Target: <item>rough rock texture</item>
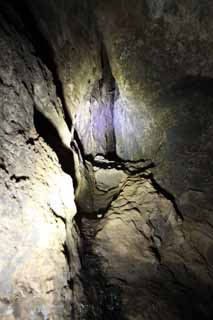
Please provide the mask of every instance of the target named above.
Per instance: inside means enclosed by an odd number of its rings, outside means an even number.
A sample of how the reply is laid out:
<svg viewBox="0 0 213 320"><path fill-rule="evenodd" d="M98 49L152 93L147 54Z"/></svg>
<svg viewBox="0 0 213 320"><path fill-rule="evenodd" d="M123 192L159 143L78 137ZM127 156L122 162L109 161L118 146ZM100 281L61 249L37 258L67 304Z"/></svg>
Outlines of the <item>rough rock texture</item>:
<svg viewBox="0 0 213 320"><path fill-rule="evenodd" d="M37 0L33 2L29 1L29 9L40 31L48 46L63 89L64 97L68 112L77 130L87 154L107 153L116 151L121 158L135 160L154 157L162 142L156 138L156 133L161 127L156 112L158 111L162 93L166 93L169 88L185 82L185 78L192 77L198 81L204 78L211 78L213 65L212 56L212 3L204 0L201 5L197 0L179 1L135 1L130 4L127 0L107 1L63 1L56 0L49 2Z"/></svg>
<svg viewBox="0 0 213 320"><path fill-rule="evenodd" d="M9 15L0 16L0 123L0 222L0 316L1 320L30 319L70 319L72 296L69 284L70 272L66 254L66 227L70 227L72 217L75 213L75 209L72 180L61 168L56 154L44 141L37 129L42 127L42 118L34 109L34 105L44 105L55 113L54 106L60 105L57 100L51 75L40 59L26 37L17 31L23 30L22 20L11 10ZM55 133L55 140L59 139ZM39 128L34 128L36 123Z"/></svg>
<svg viewBox="0 0 213 320"><path fill-rule="evenodd" d="M160 107L157 103L160 99L159 94L184 81L186 77L211 78L213 65L212 56L213 47L211 34L213 26L211 17L213 8L211 1L203 1L202 4L196 0L180 1L133 1L131 4L125 0L102 2L94 0L98 27L102 34L108 55L113 75L119 88L120 96L114 107L114 125L116 140L116 147L117 153L120 157L134 160L154 156L159 147L154 133L160 129L161 125L156 115Z"/></svg>
<svg viewBox="0 0 213 320"><path fill-rule="evenodd" d="M40 0L33 2L28 0L29 9L36 25L47 44L57 71L57 75L62 87L64 99L71 122L74 124L83 143L86 153L93 154L101 152L105 153L108 147L105 141L105 134L109 136L109 140L113 139L108 131L112 129L108 120L111 116L110 113L111 97L104 96L104 89L101 84L102 72L107 73L103 70L103 58L101 56L102 47L98 40L98 36L90 11L89 3L85 1L80 2L75 0L67 1L62 1L54 0L50 2L46 2ZM96 120L102 118L102 129ZM108 86L111 85L111 79L105 74L108 79ZM108 104L108 108L103 107ZM107 84L102 81L104 86Z"/></svg>
<svg viewBox="0 0 213 320"><path fill-rule="evenodd" d="M102 40L102 36L96 26L96 22L93 16L92 4L88 1L81 2L74 0L60 2L62 1L55 0L50 3L39 0L34 2L28 1L29 10L34 18L34 22L46 42L51 53L55 67L58 79L60 80L64 98L68 114L77 131L86 154L89 155L103 154L115 152L115 143L113 119L113 110L114 102L118 99L119 92L112 74L104 42Z"/></svg>
<svg viewBox="0 0 213 320"><path fill-rule="evenodd" d="M123 320L198 319L211 320L213 312L211 303L213 294L212 271L213 258L212 213L213 172L211 163L213 151L212 80L213 59L212 24L213 7L211 1L183 0L102 1L56 0L21 1L2 1L4 10L0 20L0 120L0 168L1 178L0 269L0 318L5 319L50 319L103 320L118 319ZM75 210L71 175L75 184L77 213L73 222Z"/></svg>
<svg viewBox="0 0 213 320"><path fill-rule="evenodd" d="M195 0L181 1L135 1L131 4L124 0L102 2L98 1L91 1L78 4L74 1L53 1L49 4L36 0L30 7L38 27L54 53L53 57L63 89L66 106L77 131L86 154L115 153L122 158L131 160L150 159L156 164L155 174L159 184L175 196L181 198L179 206L189 197L204 197L207 204L211 196L212 176L209 161L212 151L211 141L212 133L211 96L213 62L212 57L212 5L210 1L199 2ZM187 195L190 189L200 190L204 195Z"/></svg>
<svg viewBox="0 0 213 320"><path fill-rule="evenodd" d="M213 241L210 230L206 227L206 235L201 235L200 225L184 222L175 204L163 191L158 189L151 173L147 171L140 173L128 170L128 164L125 169L98 169L99 184L106 185L111 177L111 190L115 190L115 197L105 214L94 217L83 216L77 221L82 240L79 244L79 248L81 259L81 279L84 289L83 295L79 297L79 306L76 319L136 319L140 320L149 319L193 319L197 317L201 319L211 319L213 310L211 304L213 290L211 256ZM115 179L120 192L113 188Z"/></svg>
<svg viewBox="0 0 213 320"><path fill-rule="evenodd" d="M213 26L211 17L213 12L212 2L208 1L199 2L195 0L188 1L136 1L130 6L127 1L116 1L116 8L113 2L102 3L97 2L96 15L108 54L113 74L120 91L120 95L114 106L114 125L117 153L120 157L134 160L142 158L152 159L156 166L154 173L159 184L177 199L178 205L185 218L212 224L211 209L209 205L212 199L213 177L210 163L212 155L213 118L212 113L212 72L213 68L212 53L213 48L211 35Z"/></svg>

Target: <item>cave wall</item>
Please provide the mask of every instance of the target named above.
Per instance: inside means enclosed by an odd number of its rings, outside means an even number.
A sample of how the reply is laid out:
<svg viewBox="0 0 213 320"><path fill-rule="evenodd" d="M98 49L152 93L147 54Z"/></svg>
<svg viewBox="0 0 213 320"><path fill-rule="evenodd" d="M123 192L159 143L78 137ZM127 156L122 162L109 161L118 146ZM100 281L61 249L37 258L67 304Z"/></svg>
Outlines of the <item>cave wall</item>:
<svg viewBox="0 0 213 320"><path fill-rule="evenodd" d="M94 1L97 21L99 29L103 37L108 54L113 74L119 87L120 97L115 104L114 111L114 122L117 152L120 157L133 160L154 157L159 147L163 142L163 134L158 135L162 126L158 117L167 112L168 121L173 112L173 106L165 112L159 104L161 98L159 94L165 92L170 88L189 77L212 78L212 42L211 38L212 26L212 5L210 1L205 1L201 4L197 1L135 1L129 5L128 1L123 0L115 2L111 1L106 2ZM158 114L159 108L161 112Z"/></svg>
<svg viewBox="0 0 213 320"><path fill-rule="evenodd" d="M70 288L70 270L67 259L66 248L66 229L76 211L74 200L73 182L70 176L63 171L56 153L44 140L40 131L43 121L40 115L36 110L35 105L42 107L42 103L55 114L56 109L60 110L61 104L57 97L51 73L38 56L29 39L28 32L19 16L10 6L1 4L0 27L0 123L0 214L1 218L0 229L0 319L70 319L72 300L72 292ZM53 133L55 141L60 141L59 137L53 126L49 126L46 134L51 136ZM63 124L63 116L60 120Z"/></svg>
<svg viewBox="0 0 213 320"><path fill-rule="evenodd" d="M213 62L212 27L212 5L210 1L199 2L195 0L181 1L135 1L131 4L124 0L102 2L98 1L85 1L80 4L75 1L53 1L49 4L38 0L29 6L41 33L53 52L54 61L58 76L62 86L66 107L82 143L86 155L106 154L113 153L126 160L150 159L156 166L154 173L159 184L176 198L183 214L189 219L191 215L198 220L205 218L206 222L211 222L210 208L212 184L212 171L209 165L212 152L211 138L213 134L212 129L211 95Z"/></svg>
<svg viewBox="0 0 213 320"><path fill-rule="evenodd" d="M160 184L177 197L181 197L180 206L186 206L185 214L203 215L194 203L191 209L187 202L196 202L209 203L211 198L209 191L212 190L212 171L208 163L212 153L211 139L212 135L211 89L212 85L212 41L211 37L212 23L212 4L208 1L201 2L193 1L143 1L130 4L124 1L117 1L115 6L114 2L101 3L97 1L96 6L96 17L105 42L113 74L119 87L120 97L116 102L114 108L114 123L117 153L120 157L135 160L141 158L151 158L156 164L155 174Z"/></svg>
<svg viewBox="0 0 213 320"><path fill-rule="evenodd" d="M212 42L211 38L212 26L211 14L213 9L209 0L200 4L196 0L182 1L136 1L131 5L125 0L103 2L97 1L85 1L81 3L74 1L59 1L55 0L49 3L37 0L33 4L29 2L29 6L36 23L46 41L53 52L58 75L62 85L67 108L80 136L86 153L94 155L98 153L116 152L121 158L135 160L154 157L166 134L165 132L159 135L161 127L159 118L172 111L166 110L159 114L161 94L187 78L212 78ZM115 82L107 85L107 73L109 78L110 72ZM111 99L111 112L107 113L107 102ZM110 130L114 132L114 144L110 139L109 134ZM104 81L105 89L101 88Z"/></svg>
<svg viewBox="0 0 213 320"><path fill-rule="evenodd" d="M79 2L74 0L70 1L61 1L55 0L50 3L39 0L34 2L28 1L29 9L42 36L47 43L52 54L57 76L61 83L63 95L69 117L78 132L84 148L87 154L105 153L108 148L108 144L105 140L105 135L112 136L108 131L112 129L106 118L110 118L110 101L103 101L102 106L100 103L101 95L99 85L102 78L102 63L101 52L102 50L98 32L96 28L94 19L91 15L91 9L88 1ZM102 127L97 124L102 120ZM104 108L107 103L109 108Z"/></svg>
<svg viewBox="0 0 213 320"><path fill-rule="evenodd" d="M21 4L11 1L1 6L0 68L1 134L0 170L1 174L1 235L0 312L1 319L48 319L118 319L122 320L169 319L212 319L212 208L213 173L211 164L213 127L212 104L212 5L210 1L131 1L122 0L102 2L96 1L26 1ZM76 209L74 201L73 182L81 159L82 187L77 184ZM76 153L70 150L71 140L79 154L76 168ZM110 161L103 158L110 155L118 161Z"/></svg>

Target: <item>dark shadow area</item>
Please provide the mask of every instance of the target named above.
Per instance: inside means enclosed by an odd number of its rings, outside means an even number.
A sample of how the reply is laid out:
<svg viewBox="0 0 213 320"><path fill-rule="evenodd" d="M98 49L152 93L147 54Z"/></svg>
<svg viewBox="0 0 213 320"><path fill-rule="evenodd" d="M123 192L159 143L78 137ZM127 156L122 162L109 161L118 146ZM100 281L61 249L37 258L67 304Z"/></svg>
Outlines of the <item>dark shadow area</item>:
<svg viewBox="0 0 213 320"><path fill-rule="evenodd" d="M74 130L74 135L73 139L74 138L73 140L75 141L76 144L77 142L77 148L79 149L81 157L82 162L83 160L84 165L86 165L85 162L85 157L84 148L78 134L76 130ZM72 143L71 142L71 147L72 145L73 144L74 149L75 148L75 144ZM78 152L78 150L75 151Z"/></svg>
<svg viewBox="0 0 213 320"><path fill-rule="evenodd" d="M213 78L208 77L194 76L187 76L187 77L180 79L171 85L165 88L160 91L158 97L153 99L153 104L159 105L159 101L162 110L164 105L168 107L169 102L172 108L175 103L179 103L179 99L190 99L187 101L187 105L190 106L190 100L197 98L197 105L203 101L204 101L203 106L204 108L206 104L206 101L213 98Z"/></svg>
<svg viewBox="0 0 213 320"><path fill-rule="evenodd" d="M157 107L154 114L159 118L163 117L165 122L165 128L157 127L156 134L162 130L162 136L165 135L165 140L157 150L155 158L156 168L153 172L156 180L163 188L177 197L177 203L185 219L188 217L197 219L196 215L204 220L206 209L209 205L203 201L201 206L197 204L202 200L198 199L196 205L189 199L185 199L187 206L187 211L181 203L183 199L179 200L178 197L186 197L182 195L188 194L189 189L196 189L203 190L207 196L211 194L212 184L211 160L212 158L212 128L213 119L212 115L213 93L213 79L208 77L193 76L183 78L162 93L155 101ZM170 116L174 120L169 120ZM168 111L169 118L166 115Z"/></svg>
<svg viewBox="0 0 213 320"><path fill-rule="evenodd" d="M55 151L57 155L62 168L64 172L65 172L71 176L73 180L74 188L76 188L77 184L75 173L73 155L71 150L69 150L63 146L56 130L53 126L41 113L36 110L34 112L34 121L35 127L40 136L42 136L46 143Z"/></svg>
<svg viewBox="0 0 213 320"><path fill-rule="evenodd" d="M143 279L143 275L141 271L141 277L138 277L137 283L131 284L129 286L129 293L130 303L135 301L135 315L148 315L148 319L153 320L192 320L196 319L203 320L212 320L213 316L213 307L212 303L213 293L213 287L204 282L193 274L189 269L186 275L182 272L184 266L172 264L174 265L168 265L169 269L175 270L174 275L179 279L183 278L181 282L177 281L170 273L170 271L164 269L164 266L159 265L158 274L148 279ZM141 269L142 271L144 266L147 270L148 266L141 265ZM150 269L152 268L151 264Z"/></svg>
<svg viewBox="0 0 213 320"><path fill-rule="evenodd" d="M189 76L185 78L178 81L175 85L170 88L169 88L168 92L172 92L177 94L180 93L195 93L197 92L205 94L206 96L213 97L213 79L208 77L197 77Z"/></svg>
<svg viewBox="0 0 213 320"><path fill-rule="evenodd" d="M107 278L102 267L102 262L99 256L94 253L93 245L93 241L95 237L99 223L94 220L84 219L84 223L78 215L78 221L77 223L80 236L82 240L79 250L81 261L81 274L80 274L82 285L83 283L84 294L86 298L86 303L84 306L82 314L80 315L80 319L91 320L127 320L122 311L122 288L111 283Z"/></svg>
<svg viewBox="0 0 213 320"><path fill-rule="evenodd" d="M135 161L129 161L124 160L119 157L114 153L108 153L106 156L101 154L97 156L101 156L99 160L93 158L93 156L85 156L85 159L89 161L93 166L104 169L112 169L121 170L131 175L142 173L147 170L153 168L155 168L155 164L150 160L143 160L143 159Z"/></svg>

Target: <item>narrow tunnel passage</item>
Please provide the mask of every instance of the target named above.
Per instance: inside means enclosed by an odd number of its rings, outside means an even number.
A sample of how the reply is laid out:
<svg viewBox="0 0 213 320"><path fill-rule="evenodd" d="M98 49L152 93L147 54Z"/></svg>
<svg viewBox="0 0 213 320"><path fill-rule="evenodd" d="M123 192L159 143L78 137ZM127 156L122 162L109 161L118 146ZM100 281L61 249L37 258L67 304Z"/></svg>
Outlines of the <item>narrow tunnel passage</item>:
<svg viewBox="0 0 213 320"><path fill-rule="evenodd" d="M0 162L0 317L4 320L64 319L83 320L166 320L212 319L213 278L212 274L213 250L212 228L213 224L212 205L213 175L211 162L213 151L212 78L212 58L213 50L211 37L213 8L209 0L198 6L193 2L176 1L174 6L167 1L158 7L155 1L134 1L130 3L124 0L103 2L70 0L45 2L41 0L17 2L2 0L0 16Z"/></svg>

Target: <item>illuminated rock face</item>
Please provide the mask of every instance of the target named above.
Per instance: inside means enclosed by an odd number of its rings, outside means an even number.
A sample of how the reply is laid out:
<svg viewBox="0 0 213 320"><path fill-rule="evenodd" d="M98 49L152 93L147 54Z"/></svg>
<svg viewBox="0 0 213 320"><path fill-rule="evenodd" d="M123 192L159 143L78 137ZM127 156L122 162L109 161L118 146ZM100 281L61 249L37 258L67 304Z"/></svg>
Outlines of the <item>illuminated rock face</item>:
<svg viewBox="0 0 213 320"><path fill-rule="evenodd" d="M57 68L58 76L62 84L66 105L80 137L86 154L92 154L114 152L123 159L135 160L153 158L163 142L161 137L156 134L161 128L160 121L156 114L160 109L162 113L160 117L164 116L165 111L159 104L160 94L189 77L204 78L212 78L212 48L211 41L212 19L208 19L213 11L211 1L204 1L202 5L195 1L134 1L131 7L128 1L123 0L102 2L96 1L78 3L74 0L62 2L55 0L48 4L40 0L29 3L39 29L44 38L49 43L52 50ZM170 111L167 107L165 116L172 116L173 106Z"/></svg>
<svg viewBox="0 0 213 320"><path fill-rule="evenodd" d="M141 163L139 168L134 164L125 163L122 170L116 163L108 162L108 168L106 168L107 161L98 164L103 167L95 170L98 183L95 195L96 200L102 200L102 205L107 203L108 196L114 192L114 198L107 210L97 212L93 217L83 214L79 217L78 222L81 238L79 246L79 252L81 256L81 280L84 290L77 298L80 303L76 305L75 313L76 319L141 319L192 319L196 316L201 319L211 319L212 314L211 297L213 285L210 271L212 246L211 233L211 228L205 226L205 221L184 221L174 199L157 184L149 170L143 169ZM116 188L113 184L117 181ZM80 279L74 279L74 283Z"/></svg>
<svg viewBox="0 0 213 320"><path fill-rule="evenodd" d="M212 35L212 1L181 0L119 1L39 0L18 2L2 0L5 9L0 21L0 121L0 172L1 176L0 209L0 319L31 319L121 320L198 319L211 320L213 312L211 302L213 293L212 272L212 203L213 175L211 161L213 152L212 77L213 56ZM75 210L72 178L76 178L78 165L80 166L81 178L77 185ZM75 126L74 136L70 129L71 123ZM78 151L72 154L70 144Z"/></svg>
<svg viewBox="0 0 213 320"><path fill-rule="evenodd" d="M166 138L160 140L157 133L163 128L158 116L161 111L161 118L165 114L168 123L173 113L173 105L165 109L160 104L161 94L167 91L178 83L184 82L186 77L199 78L212 78L212 60L213 48L211 44L211 34L213 26L211 17L213 13L212 3L208 1L199 2L195 1L153 1L133 1L131 6L127 0L117 0L116 4L112 1L103 2L94 1L95 14L99 30L104 40L109 59L112 72L119 89L120 95L114 106L114 123L117 153L121 158L136 160L143 158L153 158L158 151L160 146L167 144ZM165 131L164 136L168 135ZM175 117L178 117L177 111Z"/></svg>
<svg viewBox="0 0 213 320"><path fill-rule="evenodd" d="M50 73L38 57L27 39L16 31L16 25L9 25L1 14L0 43L1 56L0 61L0 162L0 314L0 319L70 319L71 309L71 292L69 285L70 273L66 255L66 227L71 228L71 220L75 212L74 195L71 177L62 170L56 154L40 135L35 126L36 115L33 107L36 99L45 97L51 101L52 105L57 105L55 90ZM37 85L43 88L43 95L33 94L33 88ZM13 14L10 18L14 20Z"/></svg>

